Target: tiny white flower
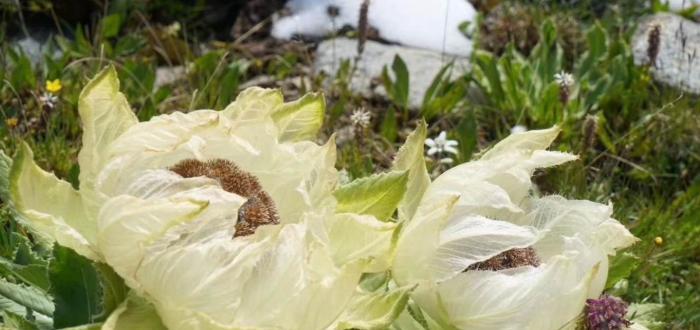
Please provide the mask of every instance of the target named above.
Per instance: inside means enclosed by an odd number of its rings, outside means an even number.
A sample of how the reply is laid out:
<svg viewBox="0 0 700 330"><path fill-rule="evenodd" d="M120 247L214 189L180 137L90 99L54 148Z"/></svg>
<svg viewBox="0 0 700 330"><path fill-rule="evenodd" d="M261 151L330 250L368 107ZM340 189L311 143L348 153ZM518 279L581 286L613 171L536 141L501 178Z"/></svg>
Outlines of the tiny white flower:
<svg viewBox="0 0 700 330"><path fill-rule="evenodd" d="M526 126L522 125L516 125L511 128L511 134L523 133L528 131L528 129Z"/></svg>
<svg viewBox="0 0 700 330"><path fill-rule="evenodd" d="M454 155L458 155L459 151L455 148L458 146L458 141L454 140L447 140L447 132L443 131L434 139L429 138L425 140L425 145L429 147L427 154L430 156L437 154L449 153Z"/></svg>
<svg viewBox="0 0 700 330"><path fill-rule="evenodd" d="M554 79L559 85L568 87L573 85L575 82L573 75L567 72L562 70L561 72L554 75Z"/></svg>
<svg viewBox="0 0 700 330"><path fill-rule="evenodd" d="M48 92L44 92L39 98L39 100L42 104L47 106L50 108L54 108L56 105L58 101L58 97L57 96L53 94Z"/></svg>
<svg viewBox="0 0 700 330"><path fill-rule="evenodd" d="M371 113L363 108L359 108L353 112L350 118L351 121L354 126L358 126L362 128L364 128L368 127L371 121Z"/></svg>

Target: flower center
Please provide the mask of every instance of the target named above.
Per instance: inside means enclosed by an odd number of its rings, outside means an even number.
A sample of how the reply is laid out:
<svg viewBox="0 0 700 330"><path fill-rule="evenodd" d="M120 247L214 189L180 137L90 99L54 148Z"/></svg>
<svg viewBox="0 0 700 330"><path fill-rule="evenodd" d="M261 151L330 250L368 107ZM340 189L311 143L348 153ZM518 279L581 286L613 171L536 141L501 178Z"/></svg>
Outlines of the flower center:
<svg viewBox="0 0 700 330"><path fill-rule="evenodd" d="M539 267L540 261L535 251L532 247L527 247L525 248L517 248L506 251L489 259L469 266L465 271L474 270L490 270L495 271L525 266L530 265L528 266Z"/></svg>
<svg viewBox="0 0 700 330"><path fill-rule="evenodd" d="M225 191L239 195L248 199L240 208L238 214L238 220L236 224L234 237L252 235L258 226L270 224L279 224L279 219L274 202L268 193L263 190L257 178L251 174L241 169L231 161L220 159L211 160L204 162L194 159L185 159L168 169L184 178L198 177L202 176L217 180Z"/></svg>
<svg viewBox="0 0 700 330"><path fill-rule="evenodd" d="M597 299L587 299L585 311L586 315L585 320L586 330L614 330L627 329L632 323L626 317L628 307L627 303L620 299L606 294Z"/></svg>

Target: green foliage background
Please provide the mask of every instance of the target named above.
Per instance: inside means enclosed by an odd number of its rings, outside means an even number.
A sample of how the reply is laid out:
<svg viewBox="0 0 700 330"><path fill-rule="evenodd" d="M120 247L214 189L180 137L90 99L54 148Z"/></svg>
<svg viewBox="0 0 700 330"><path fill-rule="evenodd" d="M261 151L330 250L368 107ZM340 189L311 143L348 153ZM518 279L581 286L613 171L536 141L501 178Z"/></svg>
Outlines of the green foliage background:
<svg viewBox="0 0 700 330"><path fill-rule="evenodd" d="M0 149L11 155L21 139L30 144L40 165L77 186L79 169L75 166L81 131L77 111L77 97L86 80L108 63L118 68L123 90L141 121L169 111L203 108L220 109L233 100L246 82L256 78L266 86L283 87L287 96L297 97L309 91L323 90L329 102L323 139L334 132L351 130L356 136L339 149L338 169L346 169L351 178L360 178L391 168L393 156L410 131L426 119L430 137L444 130L461 145L457 163L468 161L475 154L508 135L514 124L536 129L558 124L564 130L555 148L580 154L580 161L535 175L542 192L615 203L615 216L643 241L611 261L610 292L633 302L661 303L665 307L657 317L670 329L700 329L700 161L700 106L698 97L654 82L647 67L634 66L629 43L637 16L667 9L656 0L647 7L624 1L530 1L520 2L538 34L537 42L526 49L513 43L498 52L486 48L488 35L478 35L471 74L455 77L449 64L435 77L420 109L409 109L407 92L412 79L400 57L387 64L382 81L390 100L352 94L348 86L354 63L343 62L329 85L323 85L324 77L308 74L311 47L297 44L262 54L251 51L265 41L256 40L224 42L203 38L208 28L192 24L173 34L165 24L147 23L148 8L117 0L95 22L71 26L57 19L62 32L53 36L40 64L33 63L29 56L12 47L5 34L7 26L1 26L0 85ZM18 224L7 195L7 177L0 177L0 227L0 307L4 324L21 329L45 329L99 323L127 297L127 288L107 265L93 264L66 248L41 246ZM174 83L155 87L156 68L183 66L186 72ZM560 88L552 76L562 70L573 73L576 81L566 105L561 102ZM40 102L46 80L60 79L63 85L54 108ZM348 116L362 106L373 114L370 127L353 127ZM382 181L405 182L406 172L381 173ZM158 10L183 12L183 8L156 1ZM29 1L35 10L51 12L46 1ZM196 21L197 11L184 11L183 24ZM8 157L3 154L0 160L0 174L7 172ZM284 83L289 77L301 77L302 83L290 87ZM369 209L368 213L388 217L387 210ZM427 165L434 174L444 169L434 162ZM561 24L562 19L577 21L576 28ZM2 9L4 18L14 13L11 6ZM506 15L503 22L506 27L517 19Z"/></svg>

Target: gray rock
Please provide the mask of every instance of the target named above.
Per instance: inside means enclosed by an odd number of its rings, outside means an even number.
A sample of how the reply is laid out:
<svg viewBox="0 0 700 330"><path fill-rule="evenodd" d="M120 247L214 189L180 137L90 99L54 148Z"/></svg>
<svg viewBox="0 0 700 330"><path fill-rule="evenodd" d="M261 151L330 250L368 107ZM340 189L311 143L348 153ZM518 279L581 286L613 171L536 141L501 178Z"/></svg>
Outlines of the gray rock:
<svg viewBox="0 0 700 330"><path fill-rule="evenodd" d="M156 89L163 86L172 84L177 81L183 79L185 76L185 68L182 66L177 66L169 67L163 66L165 67L158 67L156 70L156 75L154 85Z"/></svg>
<svg viewBox="0 0 700 330"><path fill-rule="evenodd" d="M409 72L409 104L412 109L420 108L426 91L442 67L454 59L454 64L451 77L457 78L469 70L470 66L469 59L452 55L445 55L427 50L417 49L396 45L387 45L371 41L366 41L364 53L358 62L349 87L355 92L364 96L377 95L387 95L382 84L376 82L381 76L383 67L387 66L391 75L391 64L397 54L404 60ZM314 67L316 73L324 72L331 77L335 76L343 60L354 61L357 51L357 40L342 38L337 38L321 42L318 47Z"/></svg>
<svg viewBox="0 0 700 330"><path fill-rule="evenodd" d="M642 19L634 36L632 45L635 63L639 65L650 65L652 75L656 80L694 94L700 94L700 24L685 19L679 16L671 14L656 14ZM649 57L649 35L657 24L659 28L659 37L658 54L654 64Z"/></svg>
<svg viewBox="0 0 700 330"><path fill-rule="evenodd" d="M34 66L44 63L44 54L50 54L52 58L59 58L62 54L61 50L52 48L48 40L48 36L47 36L37 38L31 37L26 37L16 40L11 43L15 50L26 55Z"/></svg>

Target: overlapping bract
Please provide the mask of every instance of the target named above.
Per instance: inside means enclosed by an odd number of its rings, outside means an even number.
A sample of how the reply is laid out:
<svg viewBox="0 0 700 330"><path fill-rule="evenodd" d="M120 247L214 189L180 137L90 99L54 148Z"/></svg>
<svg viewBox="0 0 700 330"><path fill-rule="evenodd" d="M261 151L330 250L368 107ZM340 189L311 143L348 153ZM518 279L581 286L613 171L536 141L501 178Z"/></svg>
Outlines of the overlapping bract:
<svg viewBox="0 0 700 330"><path fill-rule="evenodd" d="M454 167L429 184L416 207L415 215L405 218L406 226L399 239L393 266L394 277L400 285L418 284L411 297L440 327L464 329L556 329L574 327L588 297L599 297L607 276L608 259L616 250L633 244L636 240L620 223L611 218L612 206L586 201L565 199L559 196L536 197L530 178L536 169L553 166L575 159L573 155L545 150L557 136L558 128L514 134L499 143L477 160ZM505 252L524 248L533 248L541 264L494 270L473 270L468 268Z"/></svg>
<svg viewBox="0 0 700 330"><path fill-rule="evenodd" d="M310 94L295 102L284 103L280 91L252 88L245 91L223 111L203 110L158 116L146 122L138 122L121 92L115 69L107 68L97 75L80 94L79 109L83 127L83 145L78 158L81 171L79 190L37 167L28 146L23 145L14 161L10 176L12 202L27 226L44 242L55 241L90 259L109 264L132 289L132 297L106 321L105 329L126 329L133 325L131 320L160 322L171 329L321 329L368 324L379 326L388 323L406 298L406 289L370 295L357 289L361 274L377 259L386 260L389 249L385 244L396 226L369 216L349 213L335 214L335 200L331 193L336 187L335 144L332 138L322 147L311 141L321 127L325 105L321 95ZM168 169L184 159L210 160L219 159L229 160L257 178L264 189L273 199L279 215L279 225L260 226L253 235L234 237L239 209L247 199L225 190L217 180L205 177L184 178ZM364 309L347 310L359 301L368 303ZM341 231L346 235L356 235L356 239L334 239ZM367 243L366 250L358 254L352 246Z"/></svg>

